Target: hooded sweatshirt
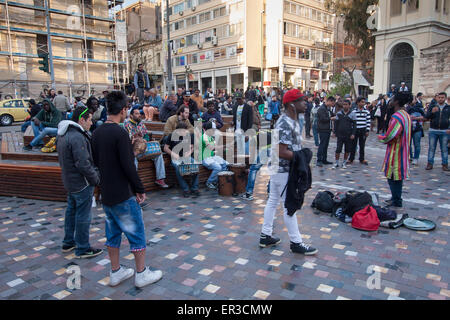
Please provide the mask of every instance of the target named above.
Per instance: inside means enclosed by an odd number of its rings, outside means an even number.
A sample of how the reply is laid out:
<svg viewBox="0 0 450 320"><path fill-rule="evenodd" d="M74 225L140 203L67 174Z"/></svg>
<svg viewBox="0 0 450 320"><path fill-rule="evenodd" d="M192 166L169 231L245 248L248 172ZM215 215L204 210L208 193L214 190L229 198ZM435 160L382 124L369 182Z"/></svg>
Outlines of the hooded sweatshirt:
<svg viewBox="0 0 450 320"><path fill-rule="evenodd" d="M53 103L48 99L43 100L48 102L50 106L50 109L48 113L43 107L41 110L36 116L37 119L46 127L48 127L57 128L60 121L61 121L62 117L62 116L61 112L57 110Z"/></svg>
<svg viewBox="0 0 450 320"><path fill-rule="evenodd" d="M92 154L90 134L83 129L79 124L70 120L64 120L59 123L58 128L58 134L56 143L59 161L62 172L62 179L66 190L70 193L77 193L89 186L95 186L100 183L99 172L95 169Z"/></svg>

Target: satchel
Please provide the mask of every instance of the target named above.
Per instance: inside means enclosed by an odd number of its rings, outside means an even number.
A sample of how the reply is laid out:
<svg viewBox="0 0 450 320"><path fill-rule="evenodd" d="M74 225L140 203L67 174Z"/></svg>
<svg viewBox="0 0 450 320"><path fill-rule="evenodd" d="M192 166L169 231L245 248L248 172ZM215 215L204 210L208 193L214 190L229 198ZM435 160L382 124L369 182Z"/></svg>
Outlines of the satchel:
<svg viewBox="0 0 450 320"><path fill-rule="evenodd" d="M161 147L159 142L155 141L151 141L146 143L146 148L144 152L136 156L137 159L153 159L159 157L161 154Z"/></svg>
<svg viewBox="0 0 450 320"><path fill-rule="evenodd" d="M377 214L376 210L370 205L368 205L363 209L358 211L353 215L352 220L352 226L353 228L365 231L376 231L380 225L380 221Z"/></svg>
<svg viewBox="0 0 450 320"><path fill-rule="evenodd" d="M379 106L376 111L374 116L377 117L381 117L381 109Z"/></svg>

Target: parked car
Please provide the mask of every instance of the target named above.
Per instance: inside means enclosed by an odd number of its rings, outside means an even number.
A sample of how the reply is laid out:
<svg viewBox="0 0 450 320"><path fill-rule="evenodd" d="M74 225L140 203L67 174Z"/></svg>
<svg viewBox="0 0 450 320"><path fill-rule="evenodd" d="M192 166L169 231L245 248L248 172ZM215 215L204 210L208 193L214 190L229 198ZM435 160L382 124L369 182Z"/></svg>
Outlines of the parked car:
<svg viewBox="0 0 450 320"><path fill-rule="evenodd" d="M11 99L7 100L0 101L0 125L7 126L11 125L14 122L20 121L24 121L30 114L26 111L29 107L29 99Z"/></svg>

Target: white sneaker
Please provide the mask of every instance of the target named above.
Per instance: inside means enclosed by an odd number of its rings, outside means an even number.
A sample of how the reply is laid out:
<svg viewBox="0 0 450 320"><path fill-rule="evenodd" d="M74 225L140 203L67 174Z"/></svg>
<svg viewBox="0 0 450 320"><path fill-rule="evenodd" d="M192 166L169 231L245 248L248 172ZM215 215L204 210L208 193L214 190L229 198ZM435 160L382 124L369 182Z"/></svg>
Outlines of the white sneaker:
<svg viewBox="0 0 450 320"><path fill-rule="evenodd" d="M336 162L333 167L335 169L339 168L339 164L340 163Z"/></svg>
<svg viewBox="0 0 450 320"><path fill-rule="evenodd" d="M122 282L130 278L134 275L134 269L130 268L125 268L125 267L121 265L119 271L115 272L110 271L110 280L109 285L112 286L116 286Z"/></svg>
<svg viewBox="0 0 450 320"><path fill-rule="evenodd" d="M342 165L342 168L345 169L347 168L346 163L345 161Z"/></svg>
<svg viewBox="0 0 450 320"><path fill-rule="evenodd" d="M418 159L413 159L412 164L414 165L418 165Z"/></svg>
<svg viewBox="0 0 450 320"><path fill-rule="evenodd" d="M140 288L158 281L162 278L162 271L158 270L154 271L152 271L146 267L146 269L141 273L136 273L135 278L135 286Z"/></svg>

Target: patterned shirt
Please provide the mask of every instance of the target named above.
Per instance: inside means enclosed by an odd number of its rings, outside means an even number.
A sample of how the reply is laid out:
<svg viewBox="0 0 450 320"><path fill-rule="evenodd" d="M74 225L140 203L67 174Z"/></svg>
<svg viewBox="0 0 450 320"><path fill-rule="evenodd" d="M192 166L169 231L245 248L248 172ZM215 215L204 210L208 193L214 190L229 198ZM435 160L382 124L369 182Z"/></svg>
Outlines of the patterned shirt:
<svg viewBox="0 0 450 320"><path fill-rule="evenodd" d="M124 121L124 129L128 132L130 139L136 134L140 133L144 139L148 140L148 132L144 123L141 122L138 124L133 121L134 120L128 119Z"/></svg>
<svg viewBox="0 0 450 320"><path fill-rule="evenodd" d="M359 110L361 109L358 109L354 111L354 112L356 116L356 128L359 129L366 129L366 131L370 131L370 127L371 121L370 112L365 109Z"/></svg>
<svg viewBox="0 0 450 320"><path fill-rule="evenodd" d="M292 119L288 116L286 114L282 114L278 120L275 126L275 130L279 130L278 131L279 144L283 144L287 145L288 150L295 152L301 150L301 141L300 126L299 122ZM290 168L290 160L283 159L279 158L279 164L278 173L282 173L289 172ZM279 146L275 143L271 145L274 147L278 147Z"/></svg>

